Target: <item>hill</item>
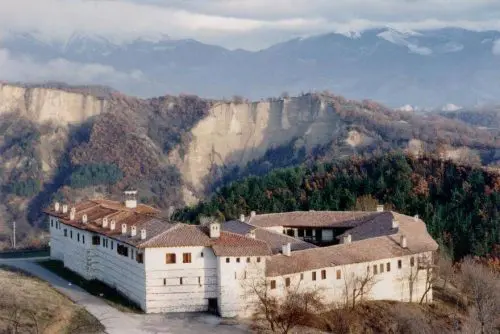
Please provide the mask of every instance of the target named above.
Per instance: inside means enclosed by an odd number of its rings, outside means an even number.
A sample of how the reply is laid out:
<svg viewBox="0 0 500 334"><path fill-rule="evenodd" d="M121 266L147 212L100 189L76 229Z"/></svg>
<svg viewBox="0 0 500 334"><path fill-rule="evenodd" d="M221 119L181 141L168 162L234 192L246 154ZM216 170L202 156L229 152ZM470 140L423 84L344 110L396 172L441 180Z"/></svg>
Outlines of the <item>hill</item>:
<svg viewBox="0 0 500 334"><path fill-rule="evenodd" d="M316 164L310 167L299 167L277 170L260 177L250 177L223 187L208 200L192 207L176 212L175 219L197 223L200 216L209 215L219 217L223 220L237 219L241 213L247 214L252 211L263 213L302 210L375 210L376 203L384 203L387 208L409 215L418 215L426 222L429 233L441 244L450 249L456 259L472 254L482 256L490 254L500 243L500 175L483 169L457 164L451 161L444 161L428 156L417 158L396 153L365 159L355 157L342 162L335 161Z"/></svg>
<svg viewBox="0 0 500 334"><path fill-rule="evenodd" d="M279 94L285 90L294 96L303 91L329 89L353 99L369 98L394 107L410 104L422 107L436 107L450 103L465 106L473 106L480 103L499 102L500 87L497 79L500 75L500 59L494 46L500 35L498 31L471 31L460 29L442 29L422 31L402 31L388 28L371 30L349 35L334 33L294 39L258 51L232 50L191 40L164 39L155 41L141 39L119 44L100 36L75 34L65 41L46 40L31 34L8 34L1 39L0 46L4 54L6 71L0 79L18 81L48 80L67 81L73 84L106 84L132 95L148 97L163 94L167 91L176 94L187 92L216 99L241 94L256 99Z"/></svg>
<svg viewBox="0 0 500 334"><path fill-rule="evenodd" d="M74 87L52 84L43 86L0 84L0 211L2 215L0 241L5 247L9 242L9 225L14 219L18 224L18 237L32 244L39 243L40 234L33 234L31 227L46 228L40 214L41 208L54 200L71 201L103 195L120 199L122 190L129 186L139 190L143 202L156 205L168 212L188 204L194 204L228 182L250 175L262 175L273 169L309 163L319 160L344 159L352 155L370 155L378 151L403 150L416 154L435 151L458 161L483 165L493 164L499 160L500 139L494 132L432 114L421 115L402 111L395 111L371 101L354 101L326 92L248 102L241 98L228 101L208 100L186 95L141 99L127 96L103 87Z"/></svg>
<svg viewBox="0 0 500 334"><path fill-rule="evenodd" d="M2 289L0 293L0 332L5 333L101 333L103 327L95 318L49 286L47 283L19 272L11 271L5 268L0 268L0 285Z"/></svg>

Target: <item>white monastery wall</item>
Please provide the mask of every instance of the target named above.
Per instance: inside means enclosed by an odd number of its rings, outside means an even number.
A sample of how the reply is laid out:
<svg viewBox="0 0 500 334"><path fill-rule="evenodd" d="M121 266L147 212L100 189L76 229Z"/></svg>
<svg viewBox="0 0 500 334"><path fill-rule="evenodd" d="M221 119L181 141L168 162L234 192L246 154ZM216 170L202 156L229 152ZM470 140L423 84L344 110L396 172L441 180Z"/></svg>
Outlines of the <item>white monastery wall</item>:
<svg viewBox="0 0 500 334"><path fill-rule="evenodd" d="M175 248L149 248L145 250L146 276L146 290L147 294L146 307L146 312L150 313L171 312L185 312L206 311L208 308L208 298L217 298L217 282L216 257L211 248L205 247L177 247ZM167 254L175 254L176 263L166 263L166 258ZM183 254L190 254L191 259L191 263L184 263L183 258Z"/></svg>

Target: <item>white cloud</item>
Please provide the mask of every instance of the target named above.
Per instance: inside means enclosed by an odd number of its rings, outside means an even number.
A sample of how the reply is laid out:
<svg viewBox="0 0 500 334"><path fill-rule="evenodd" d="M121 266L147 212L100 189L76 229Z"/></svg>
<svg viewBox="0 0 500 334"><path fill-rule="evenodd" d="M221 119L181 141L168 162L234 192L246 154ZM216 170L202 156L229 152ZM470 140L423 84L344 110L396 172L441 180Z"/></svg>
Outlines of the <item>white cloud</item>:
<svg viewBox="0 0 500 334"><path fill-rule="evenodd" d="M493 44L492 52L495 56L496 55L500 56L500 39L498 40L496 40Z"/></svg>
<svg viewBox="0 0 500 334"><path fill-rule="evenodd" d="M492 0L335 0L130 0L0 0L0 30L38 31L52 38L64 39L76 30L83 32L96 33L119 40L166 34L174 38L193 38L209 43L221 44L228 47L260 48L276 42L299 36L335 31L341 32L361 30L388 25L401 29L428 29L446 27L461 27L474 30L500 29L500 1Z"/></svg>
<svg viewBox="0 0 500 334"><path fill-rule="evenodd" d="M145 78L141 72L136 70L128 73L118 71L112 67L99 64L90 64L71 62L64 59L55 59L45 63L36 62L28 57L11 57L8 50L0 49L0 65L2 80L13 81L38 82L53 81L70 82L74 84L100 84L113 86L117 84L127 82L134 83L144 82Z"/></svg>

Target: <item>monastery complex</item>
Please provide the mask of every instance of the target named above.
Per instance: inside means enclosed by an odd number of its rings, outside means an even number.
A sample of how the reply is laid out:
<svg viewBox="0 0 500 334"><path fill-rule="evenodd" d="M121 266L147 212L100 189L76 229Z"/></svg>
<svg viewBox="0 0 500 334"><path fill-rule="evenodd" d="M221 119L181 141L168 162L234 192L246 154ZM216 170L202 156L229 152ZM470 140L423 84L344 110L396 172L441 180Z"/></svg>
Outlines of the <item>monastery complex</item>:
<svg viewBox="0 0 500 334"><path fill-rule="evenodd" d="M44 211L49 216L51 257L63 261L64 266L87 279L97 279L116 289L138 305L147 313L212 311L223 317L249 316L256 297L251 294L258 281L272 294L282 296L290 289L318 289L326 302L339 303L358 298L415 302L432 300L432 287L428 278L432 265L432 257L438 246L428 233L424 222L418 218L387 211L380 206L373 212L347 212L313 211L242 215L238 220L221 223L213 221L198 225L176 223L160 218L160 212L152 207L137 203L135 191L127 191L123 203L101 199L84 201L73 206L57 203Z"/></svg>

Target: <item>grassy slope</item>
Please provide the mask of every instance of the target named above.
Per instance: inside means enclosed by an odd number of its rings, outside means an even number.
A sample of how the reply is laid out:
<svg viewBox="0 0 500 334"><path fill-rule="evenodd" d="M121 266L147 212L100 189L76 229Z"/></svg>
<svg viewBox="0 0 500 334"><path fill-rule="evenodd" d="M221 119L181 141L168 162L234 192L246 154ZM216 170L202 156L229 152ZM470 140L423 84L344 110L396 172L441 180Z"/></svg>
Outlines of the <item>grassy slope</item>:
<svg viewBox="0 0 500 334"><path fill-rule="evenodd" d="M28 275L5 268L0 268L0 333L7 333L14 332L12 326L17 324L17 332L22 333L98 333L103 331L103 327L93 316L42 281Z"/></svg>

